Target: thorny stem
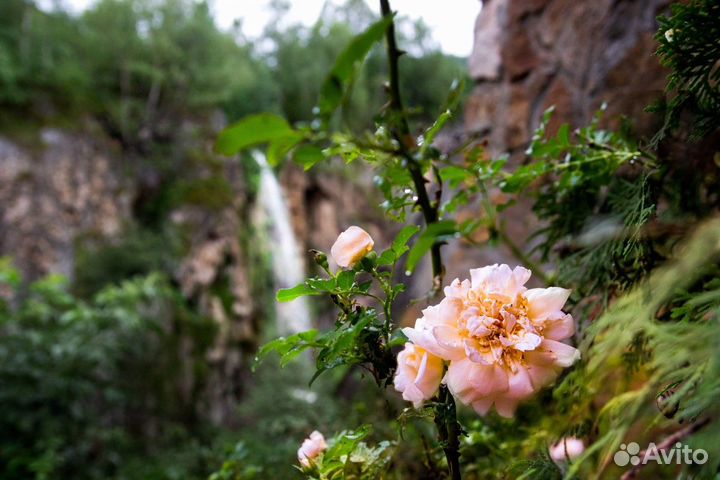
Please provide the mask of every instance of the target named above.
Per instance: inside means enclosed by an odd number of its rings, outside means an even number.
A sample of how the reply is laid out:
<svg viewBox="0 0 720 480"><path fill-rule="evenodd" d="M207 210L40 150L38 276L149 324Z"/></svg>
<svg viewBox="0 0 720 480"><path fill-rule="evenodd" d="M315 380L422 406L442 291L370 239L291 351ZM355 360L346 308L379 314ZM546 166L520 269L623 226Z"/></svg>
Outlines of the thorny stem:
<svg viewBox="0 0 720 480"><path fill-rule="evenodd" d="M387 49L389 66L389 109L394 115L393 121L395 128L391 129L394 137L398 142L401 154L406 162L418 197L417 203L420 207L427 225L438 222L438 212L430 200L426 187L426 182L419 163L413 156L408 149L407 143L411 138L409 126L405 113L400 92L399 81L399 59L402 54L396 45L394 22L390 22L386 34ZM432 246L431 251L433 278L433 287L435 291L439 291L442 281L443 269L440 250L440 245L436 243ZM380 0L381 10L383 17L392 16L389 0Z"/></svg>
<svg viewBox="0 0 720 480"><path fill-rule="evenodd" d="M451 480L461 480L461 474L459 460L459 445L460 427L457 421L456 410L454 399L445 385L441 385L439 393L439 403L436 409L435 420L438 430L440 441L448 462L448 468Z"/></svg>
<svg viewBox="0 0 720 480"><path fill-rule="evenodd" d="M389 110L391 115L391 131L398 142L401 154L406 162L418 197L418 202L427 226L438 221L439 217L438 213L439 201L434 206L429 197L424 176L419 162L412 154L407 144L415 143L410 134L410 130L403 106L399 83L399 57L403 54L397 48L394 22L390 21L386 33L386 38L389 67ZM444 384L440 389L439 397L440 403L436 412L435 420L440 438L447 460L451 480L461 480L461 476L459 460L459 440L460 430L456 415L456 408L454 400ZM433 278L433 292L438 292L442 284L443 268L440 250L440 244L434 243L431 249L431 255ZM393 14L388 0L380 0L381 11L384 18L390 18Z"/></svg>

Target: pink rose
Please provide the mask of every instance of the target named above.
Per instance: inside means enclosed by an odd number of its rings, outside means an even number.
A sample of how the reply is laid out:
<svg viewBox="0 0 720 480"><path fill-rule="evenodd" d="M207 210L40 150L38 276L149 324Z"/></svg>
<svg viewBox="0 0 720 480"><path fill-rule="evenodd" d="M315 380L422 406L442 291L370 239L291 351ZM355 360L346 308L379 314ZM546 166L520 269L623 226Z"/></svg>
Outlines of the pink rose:
<svg viewBox="0 0 720 480"><path fill-rule="evenodd" d="M584 452L585 448L583 441L574 437L567 437L550 447L550 456L554 462L559 463L569 462L567 461L572 460L578 457Z"/></svg>
<svg viewBox="0 0 720 480"><path fill-rule="evenodd" d="M441 358L450 362L444 381L455 398L464 404L472 406L478 414L485 415L493 405L499 414L506 417L512 417L519 402L528 398L555 379L562 369L573 364L581 356L577 349L563 342L574 334L574 322L572 317L561 310L570 294L569 290L556 287L528 289L524 286L532 272L520 266L512 270L506 265L494 265L470 271L471 280L455 281L445 289L445 297L439 304L425 309L413 328L406 328L402 331L414 344Z"/></svg>
<svg viewBox="0 0 720 480"><path fill-rule="evenodd" d="M394 384L397 391L401 392L404 399L413 403L415 408L419 408L424 401L432 397L437 391L441 381L444 367L441 359L418 346L406 342L405 348L398 354L396 374L394 380Z"/></svg>
<svg viewBox="0 0 720 480"><path fill-rule="evenodd" d="M297 453L300 464L306 468L310 466L312 462L328 448L323 435L317 431L313 431L308 438L304 440Z"/></svg>
<svg viewBox="0 0 720 480"><path fill-rule="evenodd" d="M337 265L343 268L352 268L373 249L374 241L366 231L359 227L353 225L340 234L331 249L331 254Z"/></svg>

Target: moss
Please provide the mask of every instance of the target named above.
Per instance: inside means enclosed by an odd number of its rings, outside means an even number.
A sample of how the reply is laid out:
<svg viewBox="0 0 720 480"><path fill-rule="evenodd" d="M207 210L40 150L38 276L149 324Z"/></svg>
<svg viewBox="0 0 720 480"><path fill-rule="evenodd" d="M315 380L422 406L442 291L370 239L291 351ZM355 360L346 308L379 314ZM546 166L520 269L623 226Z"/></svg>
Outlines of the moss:
<svg viewBox="0 0 720 480"><path fill-rule="evenodd" d="M176 185L172 186L172 198L171 203L176 206L187 204L199 206L218 211L223 209L232 204L234 193L230 184L223 178L219 176L212 176L207 178L189 181L179 181Z"/></svg>
<svg viewBox="0 0 720 480"><path fill-rule="evenodd" d="M83 298L89 298L104 287L134 277L147 274L154 271L160 271L171 274L176 265L179 246L170 232L157 232L137 227L131 227L120 237L114 241L102 240L90 237L85 237L78 240L76 247L75 276L73 287L74 293Z"/></svg>

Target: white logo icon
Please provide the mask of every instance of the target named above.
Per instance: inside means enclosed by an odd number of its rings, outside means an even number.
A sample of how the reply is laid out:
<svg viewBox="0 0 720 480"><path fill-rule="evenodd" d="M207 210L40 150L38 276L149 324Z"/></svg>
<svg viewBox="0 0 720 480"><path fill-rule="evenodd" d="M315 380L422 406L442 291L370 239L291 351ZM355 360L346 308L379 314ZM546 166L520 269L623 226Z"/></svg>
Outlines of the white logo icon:
<svg viewBox="0 0 720 480"><path fill-rule="evenodd" d="M640 462L640 458L636 455L640 452L640 448L638 444L634 442L632 442L627 445L623 443L620 446L620 451L616 452L614 456L614 462L619 466L626 466L629 462L633 465L638 465Z"/></svg>
<svg viewBox="0 0 720 480"><path fill-rule="evenodd" d="M641 452L639 444L635 442L620 445L620 450L615 453L613 459L616 465L623 467L629 464L634 466L654 462L660 465L675 464L679 465L684 464L688 465L693 464L705 464L708 460L708 454L706 450L702 449L693 449L688 446L678 442L671 448L667 448L659 449L655 443L649 443L648 448Z"/></svg>

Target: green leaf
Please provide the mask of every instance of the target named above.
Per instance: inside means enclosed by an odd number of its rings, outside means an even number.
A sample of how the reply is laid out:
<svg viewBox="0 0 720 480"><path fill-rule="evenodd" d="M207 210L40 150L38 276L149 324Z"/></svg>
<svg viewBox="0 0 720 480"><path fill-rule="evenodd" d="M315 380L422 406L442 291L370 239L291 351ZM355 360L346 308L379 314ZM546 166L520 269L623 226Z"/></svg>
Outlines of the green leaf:
<svg viewBox="0 0 720 480"><path fill-rule="evenodd" d="M448 166L440 169L439 173L442 180L450 183L453 188L457 187L459 184L472 176L472 173L466 169L458 166Z"/></svg>
<svg viewBox="0 0 720 480"><path fill-rule="evenodd" d="M396 258L395 252L391 249L386 249L388 250L383 251L381 255L378 258L376 263L380 266L393 264Z"/></svg>
<svg viewBox="0 0 720 480"><path fill-rule="evenodd" d="M302 296L321 295L324 291L316 289L305 283L303 283L289 289L282 289L278 291L276 297L277 301L282 303L289 302L297 298Z"/></svg>
<svg viewBox="0 0 720 480"><path fill-rule="evenodd" d="M390 265L394 263L404 254L408 251L407 243L420 229L420 227L413 225L406 226L399 232L390 248L382 252L382 253L378 258L376 263L379 265Z"/></svg>
<svg viewBox="0 0 720 480"><path fill-rule="evenodd" d="M543 161L539 161L531 164L521 166L500 183L502 191L510 193L516 193L526 188L534 181L538 178L547 173L548 167L547 163Z"/></svg>
<svg viewBox="0 0 720 480"><path fill-rule="evenodd" d="M283 137L271 142L268 146L267 151L267 162L271 167L275 167L283 162L292 148L301 140L301 136L292 136L288 137Z"/></svg>
<svg viewBox="0 0 720 480"><path fill-rule="evenodd" d="M269 113L262 113L249 116L228 127L221 132L215 146L216 151L225 155L234 155L245 149L260 144L293 139L299 140L303 137L289 125L285 119L277 115Z"/></svg>
<svg viewBox="0 0 720 480"><path fill-rule="evenodd" d="M408 255L406 269L410 272L414 271L415 267L422 258L432 247L439 237L447 235L451 235L457 232L457 227L454 221L448 220L433 223L420 235Z"/></svg>
<svg viewBox="0 0 720 480"><path fill-rule="evenodd" d="M451 85L450 89L445 105L445 109L452 111L457 107L460 101L465 90L466 83L464 78L459 79L454 79Z"/></svg>
<svg viewBox="0 0 720 480"><path fill-rule="evenodd" d="M391 247L394 251L399 252L403 250L406 246L408 242L420 229L420 227L415 225L408 225L403 228L398 234L393 242L392 247Z"/></svg>
<svg viewBox="0 0 720 480"><path fill-rule="evenodd" d="M351 288L354 283L355 276L355 272L351 270L345 270L340 273L337 277L337 286L338 290L343 291L343 292L351 289Z"/></svg>
<svg viewBox="0 0 720 480"><path fill-rule="evenodd" d="M252 369L254 371L259 363L270 353L275 352L279 354L281 358L281 367L283 367L290 361L295 358L303 351L309 348L320 346L315 340L318 334L317 330L313 329L287 337L280 337L262 346L258 352L255 358Z"/></svg>
<svg viewBox="0 0 720 480"><path fill-rule="evenodd" d="M390 16L382 19L370 26L367 30L353 38L348 46L342 51L325 80L321 89L318 105L320 116L327 120L341 104L347 88L352 82L359 66L367 56L376 42L382 39L388 26L394 18Z"/></svg>
<svg viewBox="0 0 720 480"><path fill-rule="evenodd" d="M21 283L21 276L18 270L12 265L12 261L10 257L0 257L0 284L6 284L14 288L18 288Z"/></svg>
<svg viewBox="0 0 720 480"><path fill-rule="evenodd" d="M296 148L293 153L293 160L304 168L305 171L309 170L316 164L324 159L325 157L322 149L314 145L304 144L306 145L301 145Z"/></svg>
<svg viewBox="0 0 720 480"><path fill-rule="evenodd" d="M313 289L320 293L327 292L331 292L335 290L336 284L335 279L310 278L306 280L306 284Z"/></svg>
<svg viewBox="0 0 720 480"><path fill-rule="evenodd" d="M566 122L559 127L556 137L558 141L558 147L565 149L570 146L569 126Z"/></svg>
<svg viewBox="0 0 720 480"><path fill-rule="evenodd" d="M431 146L435 138L445 125L452 117L452 114L450 110L446 110L442 112L432 125L427 129L423 135L422 143L421 152L426 152Z"/></svg>

